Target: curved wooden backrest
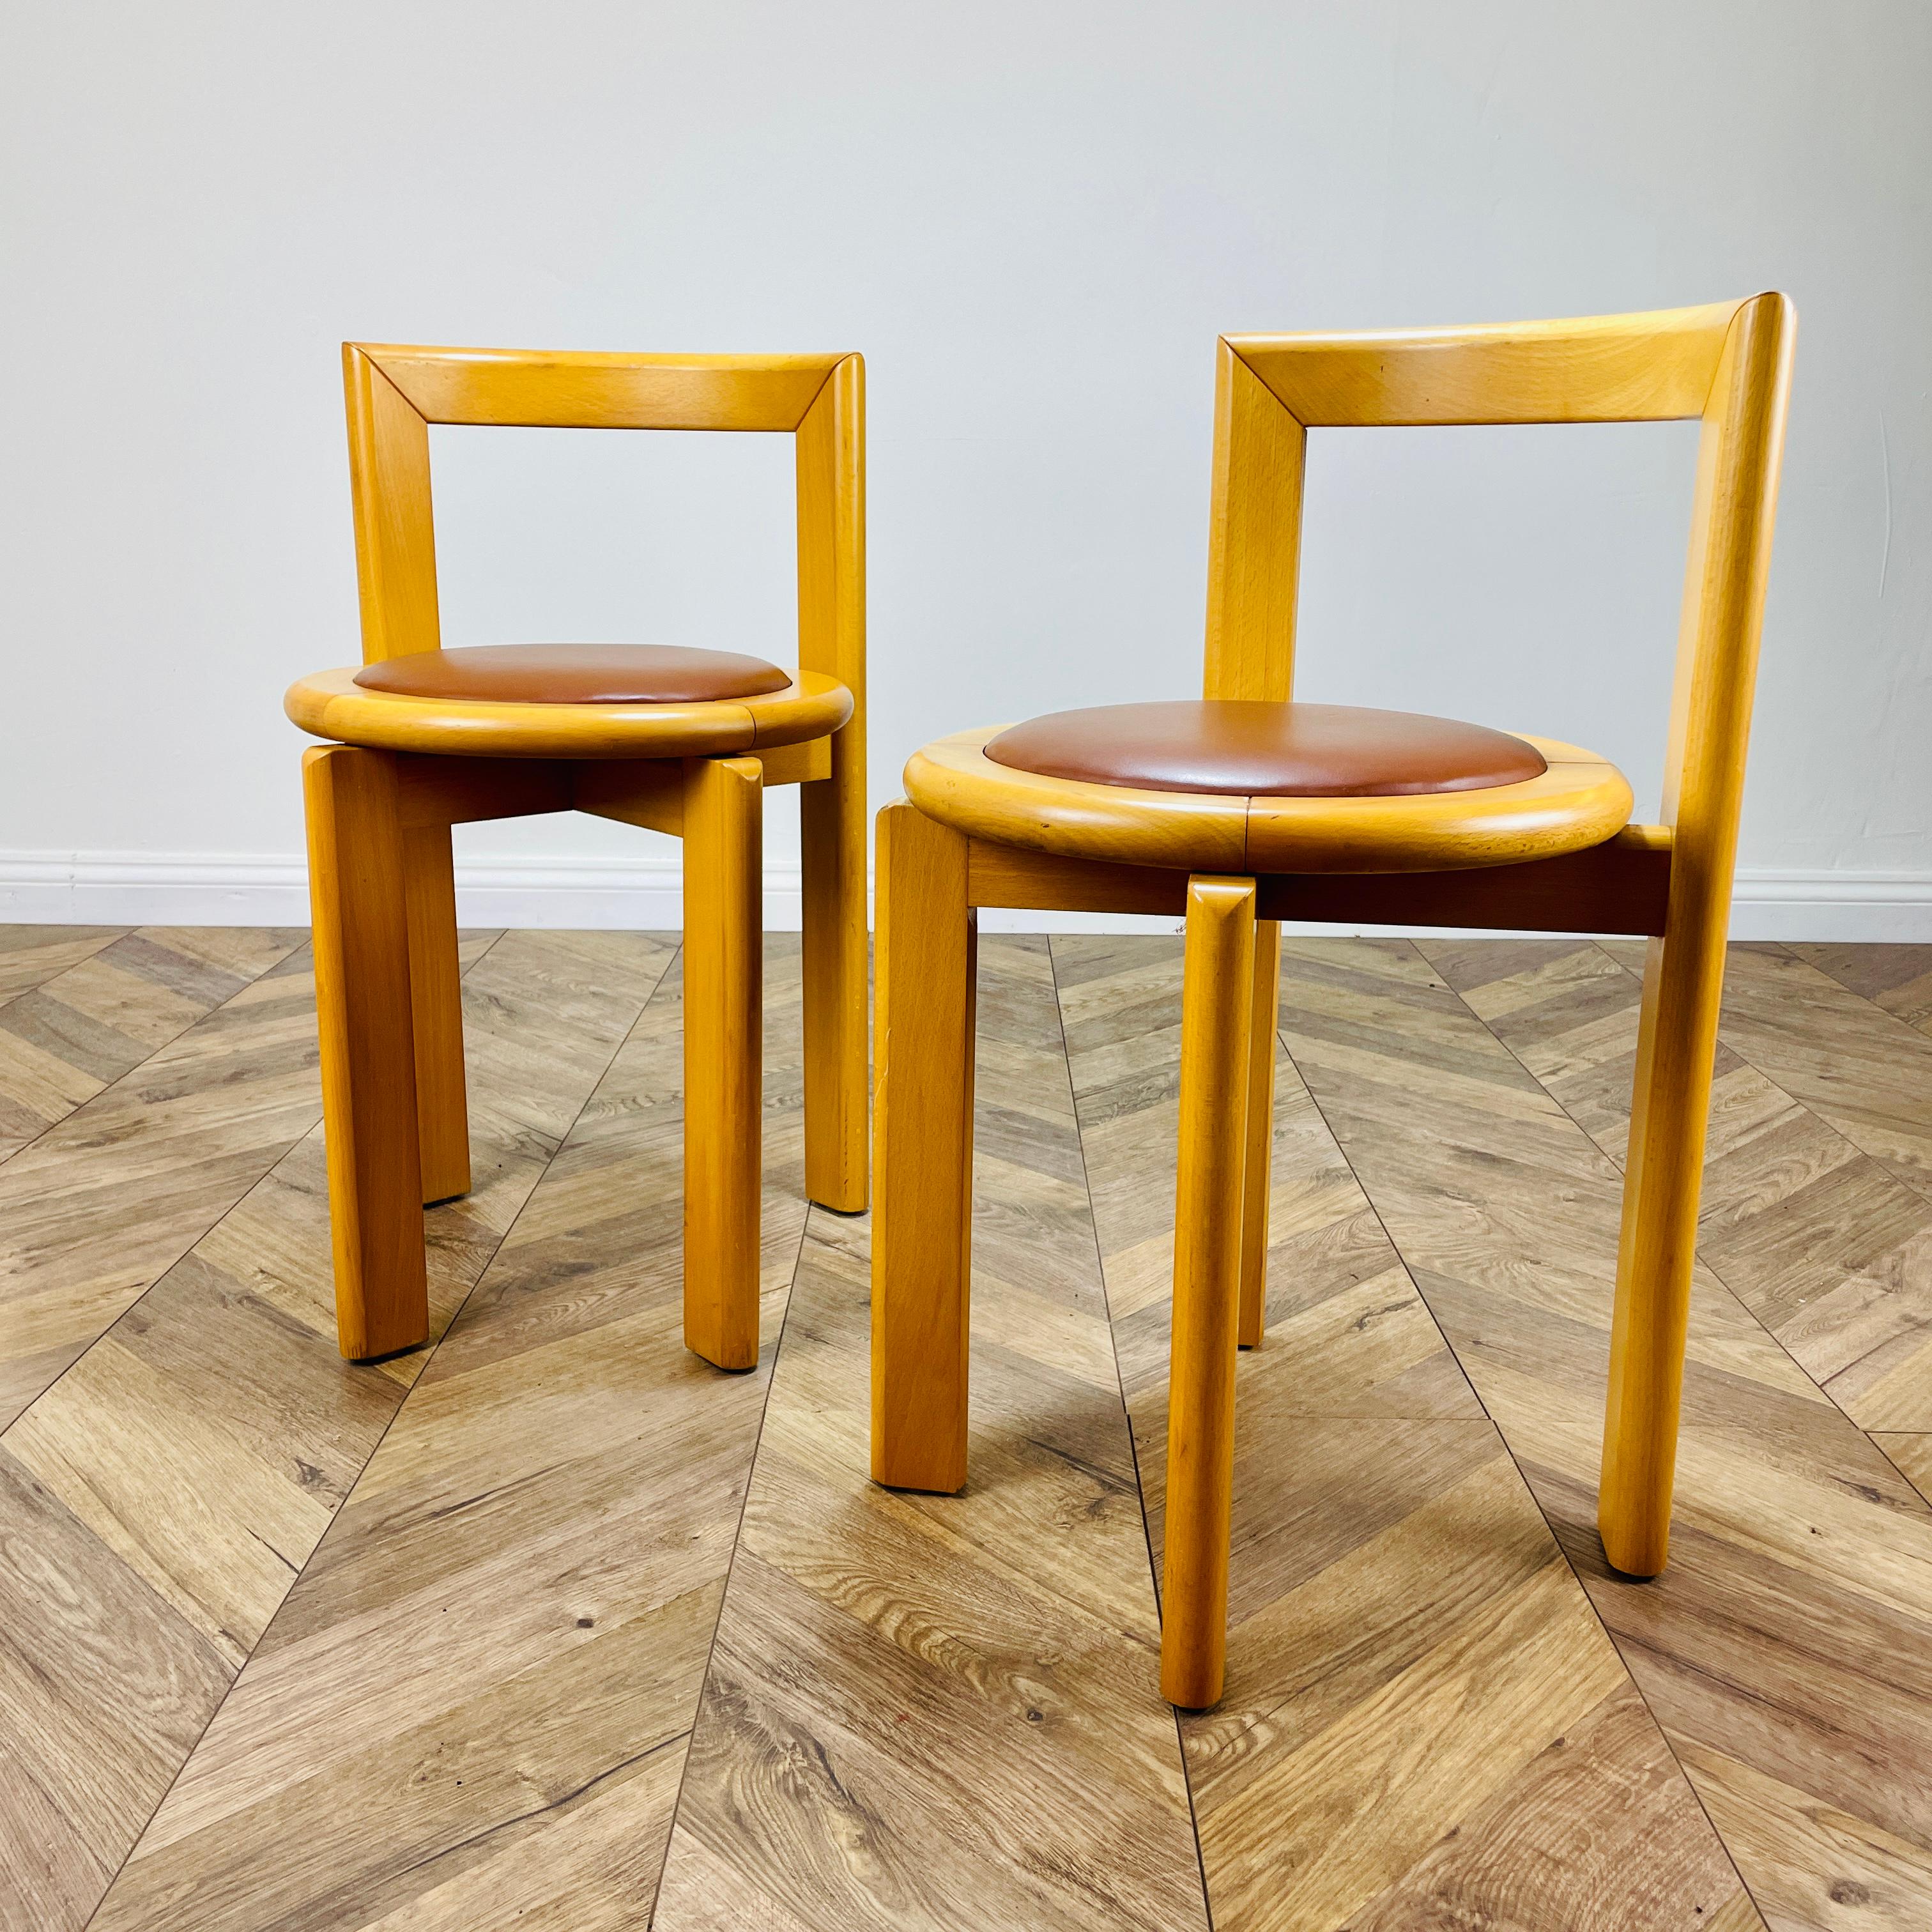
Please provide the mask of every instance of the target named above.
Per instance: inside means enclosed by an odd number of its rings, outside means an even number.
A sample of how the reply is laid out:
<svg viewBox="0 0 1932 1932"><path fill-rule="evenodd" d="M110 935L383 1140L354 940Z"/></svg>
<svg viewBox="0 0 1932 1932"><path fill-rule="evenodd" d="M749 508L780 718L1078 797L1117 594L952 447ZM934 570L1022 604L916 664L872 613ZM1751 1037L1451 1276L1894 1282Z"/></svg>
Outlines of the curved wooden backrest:
<svg viewBox="0 0 1932 1932"><path fill-rule="evenodd" d="M428 432L430 423L616 429L706 430L790 433L796 436L800 667L839 677L863 710L865 676L863 368L859 355L709 356L500 350L350 344L343 348L364 662L436 649L440 645Z"/></svg>
<svg viewBox="0 0 1932 1932"><path fill-rule="evenodd" d="M1204 694L1282 700L1291 696L1306 434L1309 427L1551 423L1702 418L1697 481L1678 657L1663 811L1676 857L1672 896L1695 875L1729 893L1788 396L1796 315L1787 297L1769 292L1738 303L1609 317L1390 333L1229 337L1219 346Z"/></svg>

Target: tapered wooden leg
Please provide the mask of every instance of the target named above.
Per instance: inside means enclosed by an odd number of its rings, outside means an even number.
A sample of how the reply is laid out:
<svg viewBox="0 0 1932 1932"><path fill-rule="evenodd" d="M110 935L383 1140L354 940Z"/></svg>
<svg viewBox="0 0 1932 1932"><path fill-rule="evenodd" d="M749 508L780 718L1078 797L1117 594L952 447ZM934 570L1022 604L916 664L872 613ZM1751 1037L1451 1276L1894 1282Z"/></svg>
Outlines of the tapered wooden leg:
<svg viewBox="0 0 1932 1932"><path fill-rule="evenodd" d="M865 785L862 742L849 724L831 739L832 776L800 787L802 873L804 1088L806 1193L812 1201L843 1213L863 1212L868 1200L867 932Z"/></svg>
<svg viewBox="0 0 1932 1932"><path fill-rule="evenodd" d="M422 1192L426 1204L468 1193L471 1181L452 852L448 828L435 826L408 829L403 837Z"/></svg>
<svg viewBox="0 0 1932 1932"><path fill-rule="evenodd" d="M1264 920L1256 923L1247 1090L1238 1341L1242 1348L1260 1346L1264 1328L1279 997L1280 924Z"/></svg>
<svg viewBox="0 0 1932 1932"><path fill-rule="evenodd" d="M957 1491L966 1478L976 918L968 902L967 838L899 800L880 813L878 830L876 1088L874 1112L875 1202L872 1226L872 1476L884 1485L938 1492Z"/></svg>
<svg viewBox="0 0 1932 1932"><path fill-rule="evenodd" d="M1251 879L1191 878L1187 900L1162 1599L1162 1693L1171 1702L1192 1709L1217 1701L1223 1682L1234 1438L1234 1404L1256 950L1255 886Z"/></svg>
<svg viewBox="0 0 1932 1932"><path fill-rule="evenodd" d="M1666 1562L1678 1416L1704 1149L1722 986L1724 941L1720 924L1714 937L1652 939L1646 960L1619 1250L1599 1510L1600 1528L1608 1561L1622 1572L1645 1577L1660 1573Z"/></svg>
<svg viewBox="0 0 1932 1932"><path fill-rule="evenodd" d="M404 845L394 761L388 753L344 746L310 749L303 760L311 894L314 962L340 1350L351 1360L382 1356L426 1340L428 1318Z"/></svg>
<svg viewBox="0 0 1932 1932"><path fill-rule="evenodd" d="M754 1367L758 1351L762 1039L761 770L756 758L693 760L686 766L683 808L685 1114L684 1328L686 1347L723 1369Z"/></svg>

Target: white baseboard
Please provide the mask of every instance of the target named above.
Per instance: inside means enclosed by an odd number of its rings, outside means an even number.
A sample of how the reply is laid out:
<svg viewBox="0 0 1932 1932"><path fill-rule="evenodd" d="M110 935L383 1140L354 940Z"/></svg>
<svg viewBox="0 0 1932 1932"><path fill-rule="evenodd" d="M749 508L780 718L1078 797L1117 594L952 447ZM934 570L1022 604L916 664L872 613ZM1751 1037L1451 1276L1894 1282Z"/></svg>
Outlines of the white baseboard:
<svg viewBox="0 0 1932 1932"><path fill-rule="evenodd" d="M300 860L274 856L0 851L0 923L302 926L308 920L305 868ZM531 856L458 866L459 916L466 926L669 930L681 925L680 872L676 860L553 859ZM1763 868L1739 872L1733 904L1732 935L1735 938L1932 943L1932 872L1810 871ZM986 930L1014 932L1096 930L1174 932L1175 920L1142 916L988 912L982 916ZM765 886L766 925L771 930L797 930L800 914L800 872L793 864L768 868ZM1421 928L1335 926L1307 931L1396 934Z"/></svg>
<svg viewBox="0 0 1932 1932"><path fill-rule="evenodd" d="M307 926L310 912L305 862L298 859L250 855L0 853L0 923ZM681 926L681 871L676 860L589 858L562 860L532 856L457 866L459 921L469 926L663 930ZM795 866L768 869L766 881L766 923L772 930L797 930L802 895Z"/></svg>

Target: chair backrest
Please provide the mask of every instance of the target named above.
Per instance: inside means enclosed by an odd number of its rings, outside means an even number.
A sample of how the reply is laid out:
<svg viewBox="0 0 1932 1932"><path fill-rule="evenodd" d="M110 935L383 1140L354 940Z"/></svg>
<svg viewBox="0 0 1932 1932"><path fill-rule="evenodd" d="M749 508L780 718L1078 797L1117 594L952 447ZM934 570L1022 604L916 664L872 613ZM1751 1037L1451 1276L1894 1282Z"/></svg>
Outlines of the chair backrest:
<svg viewBox="0 0 1932 1932"><path fill-rule="evenodd" d="M865 620L863 369L860 356L695 356L536 352L350 344L344 356L364 662L435 649L440 644L429 458L429 424L790 432L796 437L800 668L835 675L864 704Z"/></svg>
<svg viewBox="0 0 1932 1932"><path fill-rule="evenodd" d="M1680 860L1694 854L1730 887L1796 326L1789 298L1771 292L1739 302L1617 316L1387 333L1240 336L1222 338L1219 350L1204 695L1283 700L1291 696L1306 431L1314 427L1526 424L1702 419L1697 478L1666 770L1664 813Z"/></svg>

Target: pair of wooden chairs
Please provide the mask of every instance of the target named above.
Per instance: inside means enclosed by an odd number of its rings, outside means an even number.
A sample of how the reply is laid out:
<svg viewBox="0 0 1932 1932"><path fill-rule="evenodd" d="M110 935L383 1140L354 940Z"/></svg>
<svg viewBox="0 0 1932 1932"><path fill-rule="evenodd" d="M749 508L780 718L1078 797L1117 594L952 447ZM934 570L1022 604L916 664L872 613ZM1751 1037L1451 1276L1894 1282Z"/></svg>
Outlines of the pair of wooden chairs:
<svg viewBox="0 0 1932 1932"><path fill-rule="evenodd" d="M976 916L981 906L1184 915L1185 974L1162 1609L1162 1692L1188 1708L1215 1702L1223 1684L1236 1353L1262 1340L1281 919L1644 934L1648 939L1612 1332L1599 1522L1612 1564L1648 1576L1665 1563L1693 1254L1744 764L1796 324L1789 302L1774 293L1708 308L1596 320L1385 334L1234 338L1220 346L1204 697L1198 703L1106 706L946 738L915 755L878 826L872 1474L883 1484L945 1492L966 1481ZM682 832L686 839L686 1340L725 1367L756 1360L758 812L761 783L806 785L808 1192L848 1211L865 1203L862 542L858 359L511 357L353 347L347 352L368 666L297 685L290 714L338 746L307 754L332 1196L344 1352L372 1354L423 1338L421 1200L461 1190L461 1086L448 824L566 806ZM1678 420L1702 424L1661 823L1632 826L1630 788L1612 765L1577 747L1401 713L1294 703L1291 696L1304 457L1311 427ZM514 651L436 653L425 421L796 429L800 442L800 669L611 662L571 669ZM758 690L679 684L672 676L752 679Z"/></svg>

